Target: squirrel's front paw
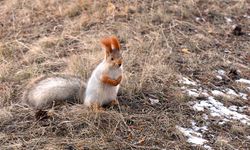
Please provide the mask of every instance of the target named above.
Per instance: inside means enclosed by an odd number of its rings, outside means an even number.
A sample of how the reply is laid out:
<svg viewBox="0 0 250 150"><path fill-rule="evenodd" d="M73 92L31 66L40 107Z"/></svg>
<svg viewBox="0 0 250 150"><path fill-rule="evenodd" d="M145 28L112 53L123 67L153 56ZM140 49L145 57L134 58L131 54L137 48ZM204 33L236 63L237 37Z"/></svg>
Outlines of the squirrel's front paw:
<svg viewBox="0 0 250 150"><path fill-rule="evenodd" d="M117 81L118 85L121 81L122 79L122 76L119 76L116 81Z"/></svg>
<svg viewBox="0 0 250 150"><path fill-rule="evenodd" d="M93 103L90 107L91 110L95 112L101 112L106 110L98 103Z"/></svg>
<svg viewBox="0 0 250 150"><path fill-rule="evenodd" d="M115 99L116 100L112 100L110 104L112 106L119 105L119 101Z"/></svg>

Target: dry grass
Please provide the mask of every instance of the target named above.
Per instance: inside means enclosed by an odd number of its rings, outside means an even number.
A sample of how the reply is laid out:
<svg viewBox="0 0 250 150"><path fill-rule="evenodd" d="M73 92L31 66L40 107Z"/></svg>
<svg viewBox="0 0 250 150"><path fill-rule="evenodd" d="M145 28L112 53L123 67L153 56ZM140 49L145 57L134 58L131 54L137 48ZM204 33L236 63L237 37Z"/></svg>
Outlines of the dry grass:
<svg viewBox="0 0 250 150"><path fill-rule="evenodd" d="M241 76L247 78L250 73L249 65L250 29L250 20L243 16L249 14L250 3L246 0L233 1L199 0L174 0L168 1L158 0L152 1L148 0L144 1L105 1L77 0L70 1L64 0L1 0L0 5L0 101L0 149L160 149L164 148L181 149L202 149L202 147L194 146L188 143L182 133L176 129L176 125L189 126L191 118L201 124L206 122L198 112L194 112L187 104L195 99L182 95L177 79L182 76L187 76L195 80L199 80L208 88L212 88L218 83L215 79L215 70L223 69L228 73L233 67L242 71ZM36 121L32 110L18 104L22 90L29 80L42 74L53 74L62 73L79 75L86 81L91 72L103 57L99 43L101 37L116 34L121 40L124 60L125 76L119 95L119 99L121 103L119 108L110 108L101 113L88 112L80 106L65 106L51 110L49 119ZM250 128L235 122L220 126L212 121L208 134L209 145L217 149L244 149L250 146L249 138ZM240 24L244 33L241 37L232 34L232 27L235 23ZM232 82L227 82L222 85L228 87L234 87L239 90L246 90L245 85L236 85ZM232 100L221 100L228 104L235 103L249 106L249 102L239 102ZM149 98L159 99L159 103L155 105L150 104ZM226 22L225 16L233 19L232 23ZM188 49L190 53L183 53L181 49ZM216 137L209 137L212 133Z"/></svg>

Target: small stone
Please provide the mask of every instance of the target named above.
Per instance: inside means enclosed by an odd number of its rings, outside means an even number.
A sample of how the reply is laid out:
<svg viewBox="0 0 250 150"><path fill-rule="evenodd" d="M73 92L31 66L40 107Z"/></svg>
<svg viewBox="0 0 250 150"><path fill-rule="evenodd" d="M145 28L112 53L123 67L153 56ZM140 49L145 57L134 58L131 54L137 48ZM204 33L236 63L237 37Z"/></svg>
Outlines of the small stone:
<svg viewBox="0 0 250 150"><path fill-rule="evenodd" d="M161 17L159 15L155 15L152 20L152 23L155 25L159 25L163 22Z"/></svg>
<svg viewBox="0 0 250 150"><path fill-rule="evenodd" d="M236 69L231 69L228 74L228 77L233 80L237 80L241 78L240 72Z"/></svg>
<svg viewBox="0 0 250 150"><path fill-rule="evenodd" d="M242 31L242 29L241 25L238 25L234 26L234 28L232 32L233 35L240 36L244 34Z"/></svg>

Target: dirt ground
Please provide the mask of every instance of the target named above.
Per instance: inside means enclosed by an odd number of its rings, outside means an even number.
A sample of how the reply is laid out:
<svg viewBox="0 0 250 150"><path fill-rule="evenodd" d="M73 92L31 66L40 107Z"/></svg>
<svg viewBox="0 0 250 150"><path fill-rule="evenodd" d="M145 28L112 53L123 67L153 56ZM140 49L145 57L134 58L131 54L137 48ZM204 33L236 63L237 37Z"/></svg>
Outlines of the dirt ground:
<svg viewBox="0 0 250 150"><path fill-rule="evenodd" d="M250 77L250 2L246 0L120 0L99 1L84 0L0 0L0 149L98 149L233 149L250 149L250 85L249 81ZM49 110L49 116L42 120L36 120L34 111L28 107L20 105L19 101L26 84L33 78L46 74L66 74L77 75L86 81L97 64L102 60L103 56L99 42L101 38L115 34L120 39L124 58L124 77L118 97L120 103L119 107L109 108L104 112L92 112L84 109L82 105L66 105ZM190 138L196 138L194 143Z"/></svg>

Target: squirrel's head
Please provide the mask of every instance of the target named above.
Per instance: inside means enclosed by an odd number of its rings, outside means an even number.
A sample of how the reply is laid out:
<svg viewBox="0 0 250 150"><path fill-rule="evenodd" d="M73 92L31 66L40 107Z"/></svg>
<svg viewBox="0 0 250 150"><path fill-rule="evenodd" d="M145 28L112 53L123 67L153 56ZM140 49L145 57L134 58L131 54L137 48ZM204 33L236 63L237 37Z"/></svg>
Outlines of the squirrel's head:
<svg viewBox="0 0 250 150"><path fill-rule="evenodd" d="M105 60L110 67L119 67L117 68L121 67L122 63L122 56L120 50L120 44L117 37L113 36L111 37L105 38L101 40L102 48L104 49L105 55Z"/></svg>

